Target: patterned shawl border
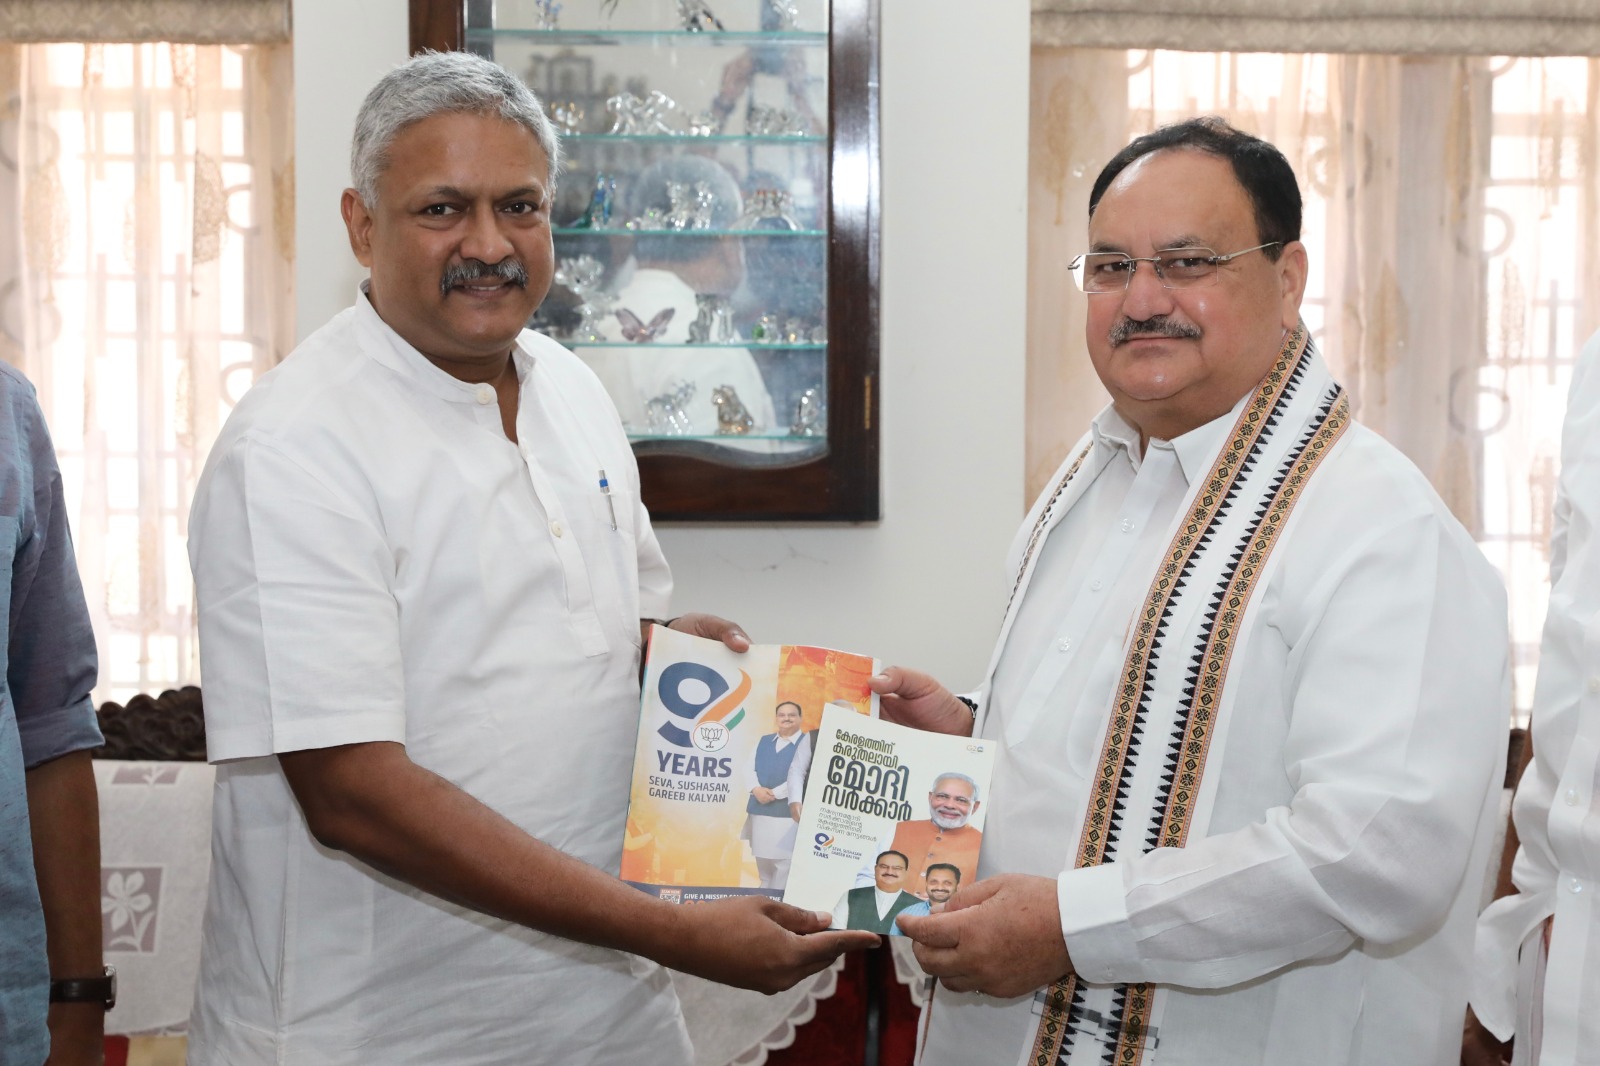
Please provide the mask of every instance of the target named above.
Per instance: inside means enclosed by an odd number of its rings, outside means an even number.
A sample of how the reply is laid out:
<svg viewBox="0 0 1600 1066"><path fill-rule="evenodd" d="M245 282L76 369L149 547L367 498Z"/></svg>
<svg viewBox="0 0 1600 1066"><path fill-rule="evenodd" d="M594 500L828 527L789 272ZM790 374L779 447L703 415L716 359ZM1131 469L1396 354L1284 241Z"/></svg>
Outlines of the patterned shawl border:
<svg viewBox="0 0 1600 1066"><path fill-rule="evenodd" d="M1182 743L1183 762L1163 818L1159 847L1182 847L1192 826L1193 803L1203 776L1212 735L1211 723L1218 706L1241 619L1255 589L1257 577L1280 538L1282 530L1307 481L1349 425L1349 400L1340 388L1322 408L1321 425L1313 430L1309 441L1298 450L1298 456L1249 542L1248 550L1231 581L1203 657L1203 670ZM1116 1066L1138 1066L1143 1058L1144 1040L1150 1021L1157 986L1149 983L1129 984L1119 1036L1112 1062Z"/></svg>
<svg viewBox="0 0 1600 1066"><path fill-rule="evenodd" d="M1253 399L1240 414L1226 448L1220 453L1188 518L1171 543L1164 564L1153 583L1127 654L1117 703L1108 725L1090 805L1082 831L1076 865L1082 867L1097 865L1103 860L1110 816L1126 759L1131 728L1144 692L1153 640L1181 575L1219 510L1227 503L1235 479L1269 423L1269 416L1281 398L1291 365L1306 357L1306 334L1302 326L1294 331Z"/></svg>
<svg viewBox="0 0 1600 1066"><path fill-rule="evenodd" d="M1222 507L1246 457L1250 455L1282 393L1290 368L1308 357L1307 333L1302 324L1291 334L1254 398L1237 419L1228 444L1215 462L1185 524L1170 543L1166 561L1152 585L1127 654L1118 701L1107 730L1091 804L1081 836L1076 866L1097 866L1103 857L1108 814L1126 759L1128 738L1135 710L1143 694L1150 646L1159 620L1163 618L1177 578L1200 543L1200 535ZM1029 1061L1036 1066L1054 1066L1060 1052L1076 978L1070 975L1050 985Z"/></svg>
<svg viewBox="0 0 1600 1066"><path fill-rule="evenodd" d="M1060 497L1093 449L1093 439L1078 454L1058 483L1045 506L1041 511L1030 534L1005 611L1010 610L1045 528Z"/></svg>

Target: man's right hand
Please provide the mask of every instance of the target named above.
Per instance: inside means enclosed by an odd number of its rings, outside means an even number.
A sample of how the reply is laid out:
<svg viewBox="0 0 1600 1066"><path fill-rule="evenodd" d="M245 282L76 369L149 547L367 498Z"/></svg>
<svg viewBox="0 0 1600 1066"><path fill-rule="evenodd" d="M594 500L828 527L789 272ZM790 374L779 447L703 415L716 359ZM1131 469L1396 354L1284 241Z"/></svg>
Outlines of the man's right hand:
<svg viewBox="0 0 1600 1066"><path fill-rule="evenodd" d="M870 678L869 684L872 690L880 695L881 716L889 721L928 731L963 736L971 736L974 719L970 709L929 675L893 666Z"/></svg>
<svg viewBox="0 0 1600 1066"><path fill-rule="evenodd" d="M1464 1026L1461 1066L1508 1066L1511 1060L1512 1046L1510 1042L1501 1042L1481 1024L1469 1007Z"/></svg>
<svg viewBox="0 0 1600 1066"><path fill-rule="evenodd" d="M861 930L828 930L832 915L800 909L763 896L744 896L679 907L671 943L652 955L665 966L713 981L770 994L781 992L830 965L843 952L876 946L879 935Z"/></svg>

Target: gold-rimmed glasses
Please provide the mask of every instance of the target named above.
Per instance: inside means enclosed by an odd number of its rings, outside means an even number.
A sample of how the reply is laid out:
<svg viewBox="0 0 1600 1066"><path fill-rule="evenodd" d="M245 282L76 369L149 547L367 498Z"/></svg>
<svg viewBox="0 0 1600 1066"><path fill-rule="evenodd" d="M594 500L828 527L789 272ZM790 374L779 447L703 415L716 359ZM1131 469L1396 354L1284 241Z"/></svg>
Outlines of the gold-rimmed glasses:
<svg viewBox="0 0 1600 1066"><path fill-rule="evenodd" d="M1276 240L1220 256L1208 247L1198 246L1157 250L1155 255L1148 257L1133 257L1121 252L1091 252L1076 257L1068 266L1079 289L1089 295L1126 292L1139 263L1150 263L1160 284L1169 289L1185 288L1201 283L1214 276L1220 266L1248 253L1281 245Z"/></svg>

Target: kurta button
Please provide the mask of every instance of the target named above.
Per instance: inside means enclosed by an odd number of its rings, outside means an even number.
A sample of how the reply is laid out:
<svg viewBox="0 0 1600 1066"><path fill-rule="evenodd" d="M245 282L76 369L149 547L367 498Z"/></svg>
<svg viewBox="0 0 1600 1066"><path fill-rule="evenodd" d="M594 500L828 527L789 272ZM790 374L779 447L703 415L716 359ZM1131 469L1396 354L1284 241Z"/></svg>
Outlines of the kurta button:
<svg viewBox="0 0 1600 1066"><path fill-rule="evenodd" d="M552 535L558 538L562 537L564 532L562 524L559 521L553 520L550 523L549 528Z"/></svg>
<svg viewBox="0 0 1600 1066"><path fill-rule="evenodd" d="M1064 652L1070 651L1072 644L1071 640L1068 638L1060 638L1057 643L1057 647L1059 651Z"/></svg>
<svg viewBox="0 0 1600 1066"><path fill-rule="evenodd" d="M490 385L486 384L480 384L475 393L475 400L481 405L487 405L494 402L496 396L494 388Z"/></svg>
<svg viewBox="0 0 1600 1066"><path fill-rule="evenodd" d="M1582 892L1584 886L1582 881L1574 876L1570 881L1568 886L1571 893L1577 894Z"/></svg>
<svg viewBox="0 0 1600 1066"><path fill-rule="evenodd" d="M1130 519L1126 518L1121 521L1120 526L1121 530L1125 533L1130 533L1134 531L1135 527L1135 523Z"/></svg>
<svg viewBox="0 0 1600 1066"><path fill-rule="evenodd" d="M1091 591L1098 591L1102 589L1104 583L1099 579L1095 579L1090 584Z"/></svg>
<svg viewBox="0 0 1600 1066"><path fill-rule="evenodd" d="M1579 804L1579 794L1577 788L1569 788L1565 794L1565 801L1567 805L1575 807Z"/></svg>

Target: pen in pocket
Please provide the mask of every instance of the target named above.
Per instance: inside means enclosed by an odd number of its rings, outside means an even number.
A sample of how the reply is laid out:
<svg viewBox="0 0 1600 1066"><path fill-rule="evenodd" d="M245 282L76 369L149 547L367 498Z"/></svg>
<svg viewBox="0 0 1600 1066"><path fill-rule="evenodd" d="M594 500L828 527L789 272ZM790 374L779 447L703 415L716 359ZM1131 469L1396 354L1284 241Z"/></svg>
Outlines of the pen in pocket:
<svg viewBox="0 0 1600 1066"><path fill-rule="evenodd" d="M600 492L605 496L608 506L611 522L611 528L614 532L618 527L614 500L605 471L600 469L598 475Z"/></svg>

